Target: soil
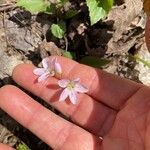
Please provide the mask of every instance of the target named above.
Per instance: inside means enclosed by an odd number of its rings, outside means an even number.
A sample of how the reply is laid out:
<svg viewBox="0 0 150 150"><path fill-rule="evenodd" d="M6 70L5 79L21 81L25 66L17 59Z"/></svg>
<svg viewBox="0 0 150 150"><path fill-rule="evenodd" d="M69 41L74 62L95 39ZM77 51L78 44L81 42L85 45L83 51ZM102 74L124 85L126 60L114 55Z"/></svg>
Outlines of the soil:
<svg viewBox="0 0 150 150"><path fill-rule="evenodd" d="M95 56L99 58L104 58L110 60L110 63L100 68L103 70L134 81L146 84L150 84L145 78L145 74L149 75L149 68L144 69L145 65L139 65L135 59L131 59L130 55L137 54L143 58L150 58L148 51L145 44L144 32L146 21L146 14L144 13L141 0L116 0L114 5L108 16L101 20L93 26L89 25L88 10L83 0L78 0L67 3L64 8L68 9L72 8L78 10L78 14L70 19L65 20L67 25L67 31L64 38L60 39L53 37L49 29L52 23L55 23L56 18L47 14L42 13L34 15L29 12L15 6L15 0L1 0L0 3L0 72L0 87L7 84L12 84L18 86L11 78L12 71L17 64L24 63L30 63L38 66L43 58L50 55L62 55L63 51L66 50L75 53L76 59L79 63L81 59L86 56ZM4 112L0 109L0 142L5 143L13 147L17 147L18 143L23 142L29 146L31 150L50 150L48 146L26 129L24 128L11 118ZM24 90L27 93L39 102L53 111L58 114L61 115L58 111L44 103L43 101ZM139 71L144 70L142 73Z"/></svg>

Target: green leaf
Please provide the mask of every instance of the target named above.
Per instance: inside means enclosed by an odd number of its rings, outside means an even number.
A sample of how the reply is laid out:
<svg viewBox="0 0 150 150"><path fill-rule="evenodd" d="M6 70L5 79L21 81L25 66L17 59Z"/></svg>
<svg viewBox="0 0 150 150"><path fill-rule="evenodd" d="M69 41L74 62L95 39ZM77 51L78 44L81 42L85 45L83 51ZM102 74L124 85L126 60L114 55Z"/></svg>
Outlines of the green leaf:
<svg viewBox="0 0 150 150"><path fill-rule="evenodd" d="M63 56L71 59L75 59L76 57L74 52L65 51L64 53L63 51Z"/></svg>
<svg viewBox="0 0 150 150"><path fill-rule="evenodd" d="M50 4L47 0L17 0L17 6L22 7L29 11L33 13L46 12L47 12L48 8L49 10Z"/></svg>
<svg viewBox="0 0 150 150"><path fill-rule="evenodd" d="M32 150L24 143L22 142L18 144L16 150Z"/></svg>
<svg viewBox="0 0 150 150"><path fill-rule="evenodd" d="M102 7L106 12L107 14L111 9L113 5L114 1L115 0L99 0L100 2L100 4Z"/></svg>
<svg viewBox="0 0 150 150"><path fill-rule="evenodd" d="M106 59L102 59L97 57L91 56L87 56L83 58L82 58L80 62L83 64L88 65L92 67L99 68L101 68L109 63L110 63L110 61Z"/></svg>
<svg viewBox="0 0 150 150"><path fill-rule="evenodd" d="M113 0L86 0L87 5L89 9L89 13L91 24L92 25L96 23L101 19L106 16L108 12L111 8L113 4Z"/></svg>
<svg viewBox="0 0 150 150"><path fill-rule="evenodd" d="M63 5L69 1L70 0L59 0L59 3L63 4Z"/></svg>
<svg viewBox="0 0 150 150"><path fill-rule="evenodd" d="M55 5L51 3L50 5L49 3L49 5L46 10L46 11L43 12L50 15L52 14L56 14L56 9Z"/></svg>
<svg viewBox="0 0 150 150"><path fill-rule="evenodd" d="M65 15L65 19L69 19L73 17L78 14L78 11L74 10L70 10L66 12Z"/></svg>
<svg viewBox="0 0 150 150"><path fill-rule="evenodd" d="M51 29L52 34L56 37L61 39L62 38L64 37L66 30L66 26L64 22L62 21L57 24L52 24Z"/></svg>

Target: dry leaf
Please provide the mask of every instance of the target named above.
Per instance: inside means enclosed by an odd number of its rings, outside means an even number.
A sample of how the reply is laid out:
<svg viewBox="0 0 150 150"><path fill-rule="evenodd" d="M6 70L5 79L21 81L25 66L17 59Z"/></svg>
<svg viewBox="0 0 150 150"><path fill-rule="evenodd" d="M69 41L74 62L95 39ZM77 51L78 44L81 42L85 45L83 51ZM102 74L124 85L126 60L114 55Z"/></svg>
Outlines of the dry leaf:
<svg viewBox="0 0 150 150"><path fill-rule="evenodd" d="M141 17L139 16L142 16L143 2L140 0L124 0L124 4L119 6L120 7L113 7L113 8L109 13L107 19L107 21L113 21L114 34L111 36L113 36L109 41L107 45L108 46L107 51L107 53L120 53L125 52L125 53L129 51L129 49L135 45L137 37L138 38L140 38L141 34L134 35L134 34L135 30L131 30L136 28L138 23L139 23ZM135 26L132 26L132 22L135 21L136 17L137 18L137 22ZM134 36L134 39L133 37Z"/></svg>
<svg viewBox="0 0 150 150"><path fill-rule="evenodd" d="M61 56L61 49L58 48L54 42L48 42L45 40L39 45L40 55L41 53L41 58L44 58L49 56L49 54L52 55L56 55Z"/></svg>
<svg viewBox="0 0 150 150"><path fill-rule="evenodd" d="M150 0L144 0L144 9L147 14L150 15Z"/></svg>

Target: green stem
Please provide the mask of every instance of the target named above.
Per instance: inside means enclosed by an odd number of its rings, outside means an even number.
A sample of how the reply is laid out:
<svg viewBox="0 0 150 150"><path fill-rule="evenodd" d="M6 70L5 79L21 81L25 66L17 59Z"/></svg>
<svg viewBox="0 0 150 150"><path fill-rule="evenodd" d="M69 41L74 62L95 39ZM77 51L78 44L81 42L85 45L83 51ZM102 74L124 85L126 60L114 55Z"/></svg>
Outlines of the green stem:
<svg viewBox="0 0 150 150"><path fill-rule="evenodd" d="M150 68L150 62L147 61L141 58L137 55L134 55L133 58L134 58L138 61L141 62L146 66Z"/></svg>

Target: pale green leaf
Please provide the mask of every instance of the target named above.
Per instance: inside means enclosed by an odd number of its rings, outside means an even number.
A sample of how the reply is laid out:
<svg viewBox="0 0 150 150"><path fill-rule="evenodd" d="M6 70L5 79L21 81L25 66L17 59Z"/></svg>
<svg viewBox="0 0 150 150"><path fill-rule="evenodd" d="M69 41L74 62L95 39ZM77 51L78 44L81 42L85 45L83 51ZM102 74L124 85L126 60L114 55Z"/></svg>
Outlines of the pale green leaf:
<svg viewBox="0 0 150 150"><path fill-rule="evenodd" d="M17 146L16 150L31 150L26 144L22 142L23 143L19 143Z"/></svg>
<svg viewBox="0 0 150 150"><path fill-rule="evenodd" d="M57 24L52 24L51 27L51 31L54 36L61 39L62 38L64 37L66 30L66 26L64 22L60 22Z"/></svg>
<svg viewBox="0 0 150 150"><path fill-rule="evenodd" d="M101 68L109 63L110 61L106 59L102 59L97 57L91 56L87 56L83 58L82 58L80 62L80 63L91 66L91 67L100 68Z"/></svg>
<svg viewBox="0 0 150 150"><path fill-rule="evenodd" d="M17 0L17 6L22 7L29 11L33 13L46 12L49 8L50 7L50 3L48 1L44 0Z"/></svg>
<svg viewBox="0 0 150 150"><path fill-rule="evenodd" d="M92 25L96 23L101 19L106 16L108 12L111 8L113 4L113 0L86 0L87 5L89 10L89 13L91 24Z"/></svg>

